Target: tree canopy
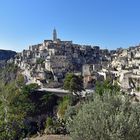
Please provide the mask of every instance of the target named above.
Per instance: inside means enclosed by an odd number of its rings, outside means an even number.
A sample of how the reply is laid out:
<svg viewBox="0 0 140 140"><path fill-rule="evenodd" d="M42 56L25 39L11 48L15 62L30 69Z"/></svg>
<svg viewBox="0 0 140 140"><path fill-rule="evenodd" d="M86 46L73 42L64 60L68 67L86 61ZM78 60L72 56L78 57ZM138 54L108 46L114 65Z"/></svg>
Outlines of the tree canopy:
<svg viewBox="0 0 140 140"><path fill-rule="evenodd" d="M78 92L82 92L80 91L84 90L83 85L83 81L82 76L78 76L73 74L74 73L68 73L65 78L64 83L64 89L68 90L72 93L77 94L75 95L79 95Z"/></svg>
<svg viewBox="0 0 140 140"><path fill-rule="evenodd" d="M96 82L95 91L97 94L102 95L107 92L111 92L109 93L114 94L120 92L120 88L117 83L114 83L113 85L112 80L108 79L102 82L98 81Z"/></svg>
<svg viewBox="0 0 140 140"><path fill-rule="evenodd" d="M92 100L84 104L80 110L79 109L78 113L70 123L69 128L70 134L73 139L74 140L125 140L123 139L132 140L139 140L140 138L140 103L133 103L128 96L117 94L112 95L108 93L107 93L100 96L99 94L95 94Z"/></svg>

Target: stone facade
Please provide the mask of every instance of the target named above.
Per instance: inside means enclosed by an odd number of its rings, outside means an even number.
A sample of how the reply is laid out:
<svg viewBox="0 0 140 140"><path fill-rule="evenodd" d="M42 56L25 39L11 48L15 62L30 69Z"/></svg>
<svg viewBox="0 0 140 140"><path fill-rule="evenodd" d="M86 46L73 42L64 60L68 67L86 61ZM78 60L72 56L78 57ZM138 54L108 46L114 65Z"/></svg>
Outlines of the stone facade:
<svg viewBox="0 0 140 140"><path fill-rule="evenodd" d="M37 79L32 81L46 79L47 82L47 75L42 78L43 72L47 71L52 73L54 81L63 81L66 73L70 72L77 73L81 73L83 68L84 68L84 72L85 72L86 65L90 65L90 67L95 74L96 72L95 77L97 76L97 71L101 70L102 66L108 69L109 65L106 64L111 60L111 53L107 50L101 50L99 46L82 45L76 44L75 44L71 41L61 41L61 40L57 38L57 33L55 29L53 32L53 39L51 40L44 40L43 43L38 44L34 45L30 45L28 50L24 50L15 57L15 64L17 64L23 71L28 70L30 70L31 75L26 79ZM89 76L93 74L90 74L91 70L88 75ZM83 76L88 76L84 74L86 73L83 73Z"/></svg>

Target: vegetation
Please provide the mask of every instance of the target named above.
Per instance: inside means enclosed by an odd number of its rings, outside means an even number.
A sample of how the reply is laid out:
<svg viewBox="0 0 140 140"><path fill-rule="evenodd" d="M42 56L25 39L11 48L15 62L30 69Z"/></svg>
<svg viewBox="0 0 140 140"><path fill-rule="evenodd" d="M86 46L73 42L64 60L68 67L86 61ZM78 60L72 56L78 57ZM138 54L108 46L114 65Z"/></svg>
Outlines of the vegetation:
<svg viewBox="0 0 140 140"><path fill-rule="evenodd" d="M0 139L17 139L19 138L18 135L22 135L20 130L21 130L23 126L23 122L25 117L26 116L28 111L30 110L31 106L28 101L28 100L24 94L21 94L18 88L16 88L15 83L11 83L7 85L5 85L1 83L0 92L0 130L1 128L0 135Z"/></svg>
<svg viewBox="0 0 140 140"><path fill-rule="evenodd" d="M52 94L48 93L43 93L35 90L39 87L38 86L37 84L24 85L19 89L16 85L18 84L15 82L4 85L1 82L0 87L0 139L3 140L7 139L16 140L21 139L27 136L30 136L45 129L46 116L53 116L54 114L53 115L54 108L57 104L58 97ZM21 81L18 80L19 84Z"/></svg>
<svg viewBox="0 0 140 140"><path fill-rule="evenodd" d="M59 97L51 93L38 91L39 86L36 84L25 85L24 76L20 72L17 66L10 64L4 69L0 70L0 79L1 77L0 86L0 140L19 140L33 135L38 133L55 134L70 134L73 140L132 140L140 140L139 132L140 134L140 106L139 102L134 102L129 96L120 93L120 87L115 83L113 85L111 80L107 80L103 82L97 82L96 85L95 94L88 96L84 98L80 96L81 91L84 90L83 87L82 76L77 76L71 73L67 74L64 83L64 88L68 90L72 93L75 93L67 96Z"/></svg>
<svg viewBox="0 0 140 140"><path fill-rule="evenodd" d="M16 85L18 88L22 88L25 84L25 80L23 75L22 74L18 74L20 75L17 75L16 80Z"/></svg>
<svg viewBox="0 0 140 140"><path fill-rule="evenodd" d="M19 70L17 66L12 63L13 64L7 64L4 68L0 69L0 78L2 81L2 82L6 84L7 83L11 83L9 82L15 81L16 78L18 74Z"/></svg>
<svg viewBox="0 0 140 140"><path fill-rule="evenodd" d="M139 140L140 138L140 118L140 104L138 103L132 103L132 102L128 96L123 96L119 94L115 94L113 95L109 93L106 93L101 96L97 94L93 96L92 100L84 104L72 121L70 121L69 126L68 124L69 128L70 134L73 139L74 140L125 140L123 139L132 140Z"/></svg>
<svg viewBox="0 0 140 140"><path fill-rule="evenodd" d="M138 92L140 91L140 87L138 86L136 89L137 93Z"/></svg>
<svg viewBox="0 0 140 140"><path fill-rule="evenodd" d="M67 131L65 121L54 118L53 119L49 117L48 118L46 122L46 126L45 133L48 134L67 134Z"/></svg>
<svg viewBox="0 0 140 140"><path fill-rule="evenodd" d="M45 129L45 124L47 116L51 116L50 117L54 115L54 109L57 104L59 98L56 96L52 94L43 92L40 92L36 90L40 87L36 84L25 85L24 80L24 78L22 74L18 73L19 72L17 67L13 65L8 65L5 69L1 70L0 76L3 76L1 77L0 86L0 139L3 140L18 140L23 138L37 133L37 131L40 132Z"/></svg>
<svg viewBox="0 0 140 140"><path fill-rule="evenodd" d="M63 119L66 111L67 109L70 104L70 97L68 96L64 96L61 102L59 103L58 108L58 113L57 111L59 118Z"/></svg>
<svg viewBox="0 0 140 140"><path fill-rule="evenodd" d="M83 80L81 76L74 75L73 73L68 73L65 78L64 83L64 89L68 90L72 93L77 94L75 95L79 96L79 94L83 89L84 91L83 84Z"/></svg>
<svg viewBox="0 0 140 140"><path fill-rule="evenodd" d="M102 95L107 92L112 93L110 94L114 94L120 92L120 87L116 84L118 83L114 83L113 85L112 80L108 79L103 82L101 82L97 81L96 84L96 89L95 90L96 94Z"/></svg>
<svg viewBox="0 0 140 140"><path fill-rule="evenodd" d="M44 64L42 63L46 60L42 58L38 58L36 63L39 64Z"/></svg>

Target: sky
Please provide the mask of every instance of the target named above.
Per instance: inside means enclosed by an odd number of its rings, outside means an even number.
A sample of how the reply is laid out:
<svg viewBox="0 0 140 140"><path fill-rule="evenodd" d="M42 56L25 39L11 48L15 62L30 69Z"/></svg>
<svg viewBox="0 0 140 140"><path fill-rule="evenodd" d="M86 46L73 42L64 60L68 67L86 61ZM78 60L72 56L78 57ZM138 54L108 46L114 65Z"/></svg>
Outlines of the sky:
<svg viewBox="0 0 140 140"><path fill-rule="evenodd" d="M98 45L102 48L109 49L115 49L119 47L128 48L126 47L137 45L140 43L140 0L0 0L0 49L5 49L17 51L21 51L24 49L28 49L28 46L36 44L41 43L46 39L52 39L52 31L55 27L58 33L58 37L62 40L71 40L75 43L89 45Z"/></svg>

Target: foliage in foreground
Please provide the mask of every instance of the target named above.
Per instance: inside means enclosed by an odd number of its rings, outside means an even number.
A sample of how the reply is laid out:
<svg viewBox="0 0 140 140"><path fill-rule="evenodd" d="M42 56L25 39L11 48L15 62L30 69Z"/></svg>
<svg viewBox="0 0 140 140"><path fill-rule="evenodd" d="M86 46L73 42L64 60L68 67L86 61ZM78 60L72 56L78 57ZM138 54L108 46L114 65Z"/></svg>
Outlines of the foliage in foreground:
<svg viewBox="0 0 140 140"><path fill-rule="evenodd" d="M70 98L68 96L64 96L62 100L59 104L58 106L58 110L57 115L58 113L59 118L63 118L65 114L65 112L70 104Z"/></svg>
<svg viewBox="0 0 140 140"><path fill-rule="evenodd" d="M54 114L56 109L55 108L58 102L56 102L60 99L55 95L45 92L41 92L36 90L40 87L36 84L25 85L25 81L24 77L20 72L17 66L16 66L12 64L7 66L5 67L7 68L0 70L0 140L19 140L28 137L37 133L38 132L42 132L43 130L44 132L46 119L49 115L51 118Z"/></svg>
<svg viewBox="0 0 140 140"><path fill-rule="evenodd" d="M56 119L57 118L52 118L48 117L46 123L46 127L44 132L47 134L67 134L67 132L66 125L64 120Z"/></svg>
<svg viewBox="0 0 140 140"><path fill-rule="evenodd" d="M69 129L71 136L74 140L126 140L139 140L140 138L140 104L138 103L132 103L129 97L116 94L112 95L113 94L104 94L101 96L97 94L93 97L93 100L88 102L89 103L85 103L79 111L78 113L70 123L69 125Z"/></svg>
<svg viewBox="0 0 140 140"><path fill-rule="evenodd" d="M9 139L10 140L14 139L18 139L18 135L21 135L21 130L23 126L23 122L24 118L29 110L31 109L31 104L27 101L29 101L26 97L28 96L21 94L21 93L17 87L16 87L14 82L6 85L1 83L0 84L0 139L2 140Z"/></svg>

